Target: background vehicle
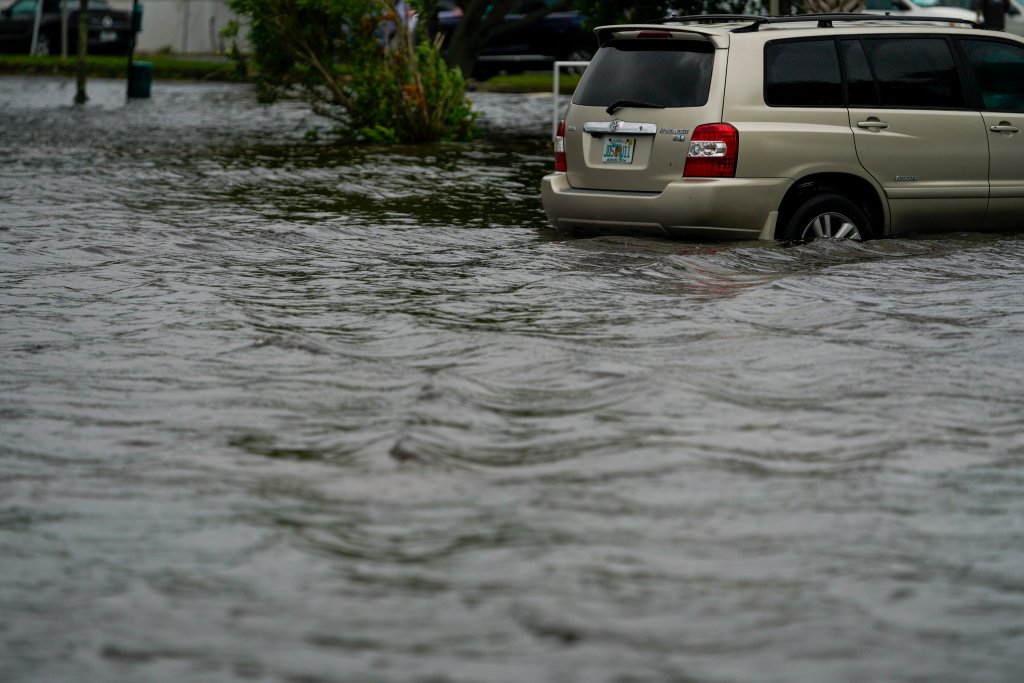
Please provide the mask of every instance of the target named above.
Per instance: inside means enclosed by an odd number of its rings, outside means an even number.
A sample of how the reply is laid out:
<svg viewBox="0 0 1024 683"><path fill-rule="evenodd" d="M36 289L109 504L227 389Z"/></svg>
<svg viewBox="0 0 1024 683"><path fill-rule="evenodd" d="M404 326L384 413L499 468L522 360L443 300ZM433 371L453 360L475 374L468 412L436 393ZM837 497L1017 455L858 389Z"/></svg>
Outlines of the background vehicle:
<svg viewBox="0 0 1024 683"><path fill-rule="evenodd" d="M89 0L89 32L88 51L92 54L127 54L130 47L132 24L130 12L111 9L106 0ZM32 45L32 36L39 0L17 0L0 12L0 53L29 53ZM42 0L43 4L36 54L41 55L60 54L62 42L61 31L62 26L60 0ZM77 52L78 36L77 28L80 4L79 0L67 0L68 18L68 53Z"/></svg>
<svg viewBox="0 0 1024 683"><path fill-rule="evenodd" d="M975 21L976 15L973 9L967 9L948 4L931 6L925 6L910 0L864 0L864 12L878 14L889 14L893 16L908 15L944 17L962 20ZM921 0L922 3L929 0Z"/></svg>
<svg viewBox="0 0 1024 683"><path fill-rule="evenodd" d="M479 78L503 71L513 73L527 70L548 69L553 62L561 60L586 61L592 57L597 48L597 42L593 32L584 28L584 17L578 11L562 11L548 14L536 22L502 32L486 44L472 75ZM438 13L438 27L441 33L447 37L453 33L462 16L461 8L456 7ZM505 16L502 21L503 26L510 26L521 20L524 15L535 9L542 0L526 0L517 7L516 11Z"/></svg>
<svg viewBox="0 0 1024 683"><path fill-rule="evenodd" d="M975 13L975 0L913 0L914 4L933 14L943 14L947 8L957 8ZM1009 8L1006 17L1006 25L1005 30L1016 35L1024 36L1024 6L1017 0L1008 0Z"/></svg>

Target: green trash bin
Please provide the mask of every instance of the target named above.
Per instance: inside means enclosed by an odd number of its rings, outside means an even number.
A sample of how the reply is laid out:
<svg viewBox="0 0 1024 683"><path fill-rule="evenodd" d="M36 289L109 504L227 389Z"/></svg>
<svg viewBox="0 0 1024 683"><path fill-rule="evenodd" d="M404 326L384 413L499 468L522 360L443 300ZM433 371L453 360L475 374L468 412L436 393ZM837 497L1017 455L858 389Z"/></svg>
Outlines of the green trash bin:
<svg viewBox="0 0 1024 683"><path fill-rule="evenodd" d="M149 98L151 94L151 89L153 77L153 64L149 62L139 61L132 61L129 70L128 97L133 98Z"/></svg>

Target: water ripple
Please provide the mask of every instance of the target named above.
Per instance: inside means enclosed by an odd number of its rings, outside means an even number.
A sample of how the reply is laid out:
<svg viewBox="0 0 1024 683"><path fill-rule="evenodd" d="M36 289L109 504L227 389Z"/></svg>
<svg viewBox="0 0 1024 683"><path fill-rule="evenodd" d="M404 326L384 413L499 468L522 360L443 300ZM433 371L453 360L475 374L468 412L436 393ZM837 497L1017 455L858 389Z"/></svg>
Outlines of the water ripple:
<svg viewBox="0 0 1024 683"><path fill-rule="evenodd" d="M91 105L75 109L67 80L0 78L0 354L0 609L0 680L533 681L1017 681L1020 672L1024 381L1024 242L1019 235L945 234L859 243L703 244L631 237L571 238L549 229L536 190L549 165L550 97L474 94L485 116L481 140L463 145L357 148L304 134L326 125L294 102L259 108L248 85L155 83L152 101L125 103L121 82L93 80Z"/></svg>

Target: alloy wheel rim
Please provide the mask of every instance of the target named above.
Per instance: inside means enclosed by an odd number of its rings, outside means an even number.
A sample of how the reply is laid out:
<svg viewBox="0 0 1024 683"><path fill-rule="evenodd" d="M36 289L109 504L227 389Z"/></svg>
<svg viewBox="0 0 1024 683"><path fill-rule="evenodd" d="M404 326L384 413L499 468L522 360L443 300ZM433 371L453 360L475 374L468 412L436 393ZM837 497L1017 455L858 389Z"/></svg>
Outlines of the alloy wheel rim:
<svg viewBox="0 0 1024 683"><path fill-rule="evenodd" d="M849 239L859 241L863 239L861 232L854 222L842 214L835 212L829 212L817 216L808 223L803 231L802 239Z"/></svg>

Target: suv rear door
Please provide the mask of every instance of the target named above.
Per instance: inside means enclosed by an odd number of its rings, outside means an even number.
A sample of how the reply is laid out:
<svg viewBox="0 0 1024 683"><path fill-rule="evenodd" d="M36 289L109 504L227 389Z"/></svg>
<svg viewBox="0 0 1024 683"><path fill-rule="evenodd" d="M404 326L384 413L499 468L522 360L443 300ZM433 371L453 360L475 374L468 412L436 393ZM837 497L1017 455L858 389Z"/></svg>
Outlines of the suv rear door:
<svg viewBox="0 0 1024 683"><path fill-rule="evenodd" d="M988 202L989 184L989 143L980 112L968 109L966 92L949 41L945 36L910 36L902 34L841 39L840 49L847 76L851 122L859 161L884 189L889 201L894 224L902 231L932 231L975 230L981 227Z"/></svg>
<svg viewBox="0 0 1024 683"><path fill-rule="evenodd" d="M717 49L710 36L688 31L625 30L603 44L588 67L575 92L566 120L565 148L568 168L567 179L573 188L623 191L660 192L671 182L682 178L691 133L699 124L721 121L725 69L716 67L725 51Z"/></svg>

